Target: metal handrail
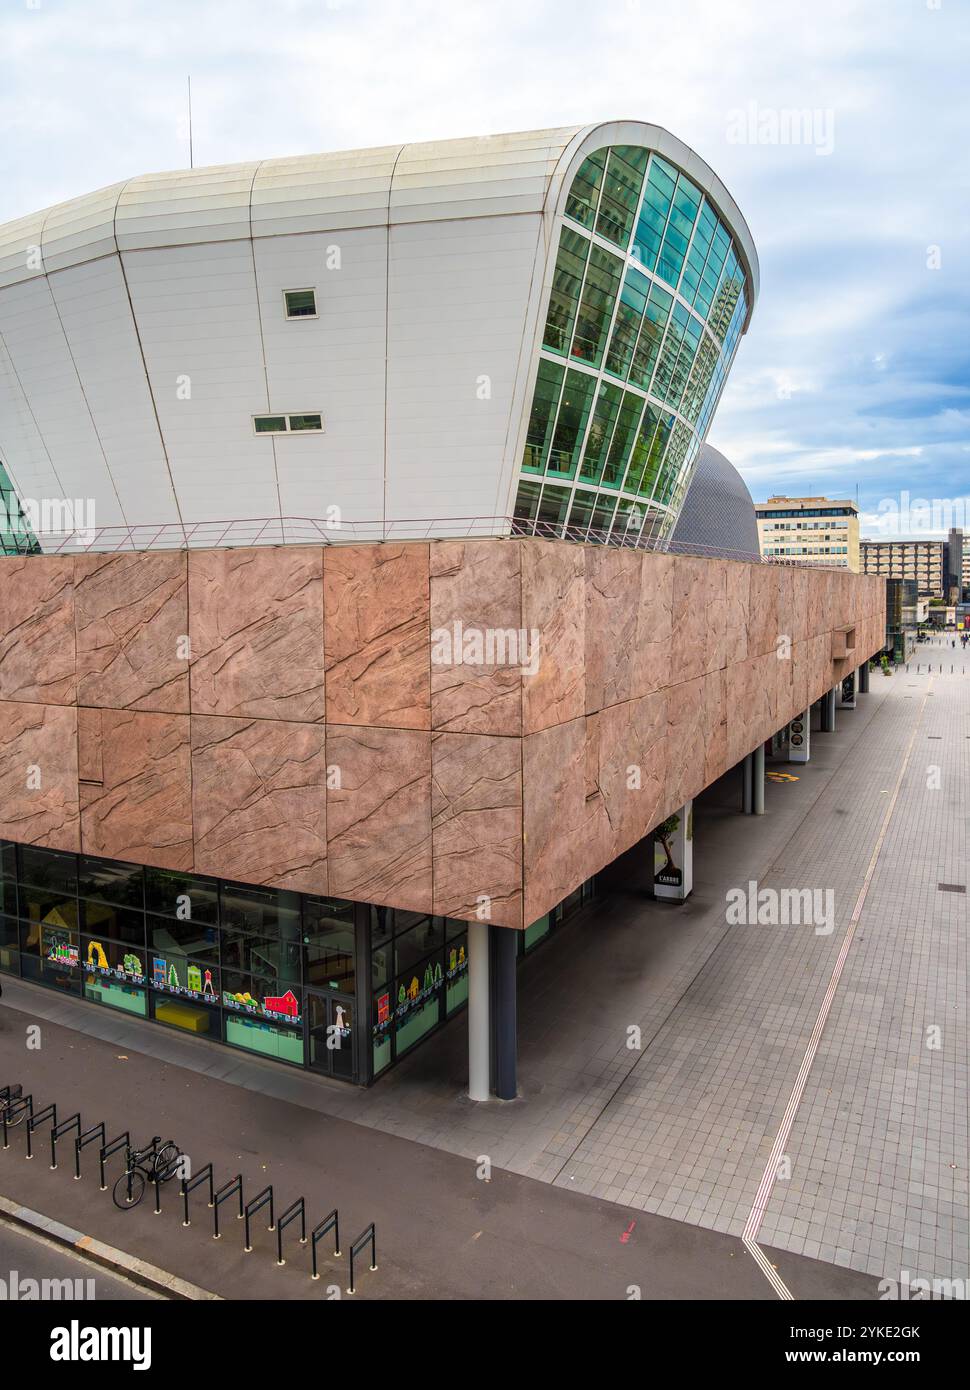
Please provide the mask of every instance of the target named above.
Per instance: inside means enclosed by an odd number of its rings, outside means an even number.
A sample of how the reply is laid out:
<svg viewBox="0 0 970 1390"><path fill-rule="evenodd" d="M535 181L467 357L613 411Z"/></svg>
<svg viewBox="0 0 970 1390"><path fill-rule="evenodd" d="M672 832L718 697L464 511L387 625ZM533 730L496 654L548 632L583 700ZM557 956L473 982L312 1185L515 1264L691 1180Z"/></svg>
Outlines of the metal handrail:
<svg viewBox="0 0 970 1390"><path fill-rule="evenodd" d="M797 557L757 556L748 551L694 542L682 542L643 535L505 516L393 518L334 522L328 519L305 517L236 518L188 523L158 523L97 527L91 532L41 532L37 541L18 540L11 553L18 556L161 551L311 544L328 545L413 540L529 537L674 554L738 560L742 562L837 570L845 567Z"/></svg>

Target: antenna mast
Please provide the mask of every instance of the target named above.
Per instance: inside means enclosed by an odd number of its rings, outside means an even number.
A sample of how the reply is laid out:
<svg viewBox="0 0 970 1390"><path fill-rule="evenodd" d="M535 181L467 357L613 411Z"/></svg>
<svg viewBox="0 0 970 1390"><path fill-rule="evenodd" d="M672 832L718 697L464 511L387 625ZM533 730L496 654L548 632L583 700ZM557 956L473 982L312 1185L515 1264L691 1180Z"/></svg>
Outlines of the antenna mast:
<svg viewBox="0 0 970 1390"><path fill-rule="evenodd" d="M190 155L190 168L194 168L193 138L192 123L191 82L191 78L189 75L187 79L188 89L188 124Z"/></svg>

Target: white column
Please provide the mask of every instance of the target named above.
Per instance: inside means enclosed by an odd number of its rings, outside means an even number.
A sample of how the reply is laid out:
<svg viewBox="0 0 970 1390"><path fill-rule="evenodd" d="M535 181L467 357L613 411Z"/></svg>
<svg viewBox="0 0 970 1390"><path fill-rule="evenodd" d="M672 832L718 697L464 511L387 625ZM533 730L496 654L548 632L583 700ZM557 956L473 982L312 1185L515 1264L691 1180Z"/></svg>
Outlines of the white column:
<svg viewBox="0 0 970 1390"><path fill-rule="evenodd" d="M681 809L659 825L654 832L654 892L656 898L673 901L684 901L692 890L693 844L692 801L688 801Z"/></svg>
<svg viewBox="0 0 970 1390"><path fill-rule="evenodd" d="M796 763L807 763L810 759L811 708L792 719L789 725L789 746L788 761Z"/></svg>
<svg viewBox="0 0 970 1390"><path fill-rule="evenodd" d="M469 1098L474 1101L488 1101L490 1097L489 965L489 934L488 923L475 921L468 924L469 971L468 1019L469 1073Z"/></svg>

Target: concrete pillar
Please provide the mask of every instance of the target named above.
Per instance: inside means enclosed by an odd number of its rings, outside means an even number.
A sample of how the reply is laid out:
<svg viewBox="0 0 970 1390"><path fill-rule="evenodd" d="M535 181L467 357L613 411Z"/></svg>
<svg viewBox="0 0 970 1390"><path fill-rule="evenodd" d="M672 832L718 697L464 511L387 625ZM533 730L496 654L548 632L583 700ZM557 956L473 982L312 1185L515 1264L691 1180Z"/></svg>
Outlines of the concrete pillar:
<svg viewBox="0 0 970 1390"><path fill-rule="evenodd" d="M760 744L754 751L753 756L753 815L764 815L765 763L765 751L764 744Z"/></svg>
<svg viewBox="0 0 970 1390"><path fill-rule="evenodd" d="M790 762L799 763L807 763L810 759L811 710L810 708L791 721L789 725L789 746L788 757Z"/></svg>
<svg viewBox="0 0 970 1390"><path fill-rule="evenodd" d="M752 771L753 765L753 759L751 754L745 756L741 765L742 771L742 810L744 814L751 814L753 809Z"/></svg>
<svg viewBox="0 0 970 1390"><path fill-rule="evenodd" d="M469 968L468 1023L469 1073L469 1099L476 1101L487 1101L490 1096L489 961L489 923L476 921L468 924Z"/></svg>
<svg viewBox="0 0 970 1390"><path fill-rule="evenodd" d="M821 702L821 732L835 732L835 688L822 695Z"/></svg>
<svg viewBox="0 0 970 1390"><path fill-rule="evenodd" d="M856 709L856 673L854 670L840 682L837 688L838 703L841 708Z"/></svg>
<svg viewBox="0 0 970 1390"><path fill-rule="evenodd" d="M495 943L492 997L495 1027L495 1066L496 1094L502 1100L515 1100L517 1093L517 1019L516 998L518 933L514 929L492 926L491 931Z"/></svg>
<svg viewBox="0 0 970 1390"><path fill-rule="evenodd" d="M693 842L692 801L688 801L681 808L656 828L655 835L654 891L657 898L672 901L684 901L692 890L692 858Z"/></svg>
<svg viewBox="0 0 970 1390"><path fill-rule="evenodd" d="M860 694L865 694L869 693L869 665L867 661L858 668L858 690Z"/></svg>

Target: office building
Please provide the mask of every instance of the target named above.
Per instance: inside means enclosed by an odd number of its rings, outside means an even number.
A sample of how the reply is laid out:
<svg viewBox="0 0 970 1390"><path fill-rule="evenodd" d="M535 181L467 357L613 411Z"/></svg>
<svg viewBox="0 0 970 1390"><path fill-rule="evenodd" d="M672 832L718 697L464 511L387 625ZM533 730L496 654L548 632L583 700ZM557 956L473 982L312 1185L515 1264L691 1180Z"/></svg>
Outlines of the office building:
<svg viewBox="0 0 970 1390"><path fill-rule="evenodd" d="M858 508L854 502L817 497L795 498L777 496L755 505L762 552L767 558L796 560L800 563L848 569L857 574L860 570Z"/></svg>

